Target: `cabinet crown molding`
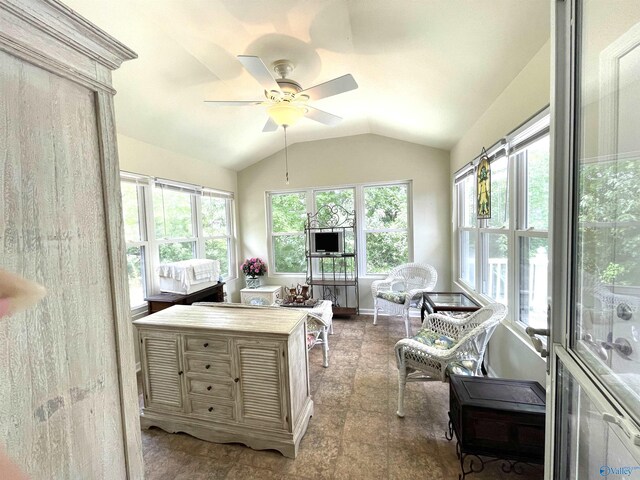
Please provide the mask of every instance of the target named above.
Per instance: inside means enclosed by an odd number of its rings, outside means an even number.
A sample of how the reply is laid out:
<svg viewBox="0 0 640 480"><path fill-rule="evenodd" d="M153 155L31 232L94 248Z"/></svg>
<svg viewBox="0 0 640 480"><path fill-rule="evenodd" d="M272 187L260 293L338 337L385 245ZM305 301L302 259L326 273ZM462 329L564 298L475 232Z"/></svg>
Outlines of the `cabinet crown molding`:
<svg viewBox="0 0 640 480"><path fill-rule="evenodd" d="M7 16L2 14L2 10L9 13L18 20L27 23L68 47L112 70L119 68L123 61L138 58L136 53L92 23L62 3L58 0L1 0L0 5L0 16ZM35 44L24 44L28 48L37 50L41 53L54 58L53 51L44 51L47 45ZM5 41L4 35L0 35L0 47Z"/></svg>

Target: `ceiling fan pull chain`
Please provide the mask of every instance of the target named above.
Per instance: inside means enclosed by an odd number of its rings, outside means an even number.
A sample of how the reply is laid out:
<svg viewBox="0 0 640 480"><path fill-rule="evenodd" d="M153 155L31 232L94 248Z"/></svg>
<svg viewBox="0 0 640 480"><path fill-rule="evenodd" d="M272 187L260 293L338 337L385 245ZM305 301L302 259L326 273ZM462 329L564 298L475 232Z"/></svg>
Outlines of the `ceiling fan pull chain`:
<svg viewBox="0 0 640 480"><path fill-rule="evenodd" d="M285 173L286 183L288 186L289 182L288 161L288 157L287 138L287 125L283 125L284 132L285 146Z"/></svg>

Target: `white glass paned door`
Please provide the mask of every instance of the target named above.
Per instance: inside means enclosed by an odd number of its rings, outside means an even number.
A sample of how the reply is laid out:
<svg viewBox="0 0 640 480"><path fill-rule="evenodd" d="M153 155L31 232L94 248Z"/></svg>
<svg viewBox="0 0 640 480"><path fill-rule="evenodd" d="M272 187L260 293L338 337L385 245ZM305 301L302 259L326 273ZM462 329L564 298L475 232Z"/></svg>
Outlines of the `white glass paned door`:
<svg viewBox="0 0 640 480"><path fill-rule="evenodd" d="M547 439L550 446L546 460L545 479L640 478L640 305L640 134L640 2L628 0L613 2L606 0L569 0L556 3L556 76L559 80L555 92L554 198L552 214L552 278L551 371Z"/></svg>
<svg viewBox="0 0 640 480"><path fill-rule="evenodd" d="M581 24L578 54L580 68L576 108L576 215L574 220L575 256L575 290L573 300L576 310L576 322L572 329L572 346L594 374L617 394L636 420L640 420L640 197L640 134L638 130L640 123L640 8L634 8L637 15L609 18L607 0L584 1L578 12Z"/></svg>
<svg viewBox="0 0 640 480"><path fill-rule="evenodd" d="M640 478L640 463L635 455L634 448L630 447L623 431L604 419L602 404L603 400L597 393L593 396L572 374L564 364L560 361L558 373L560 401L557 406L560 420L558 428L557 442L563 446L563 453L557 463L554 478L570 480L592 480L605 478L634 479Z"/></svg>

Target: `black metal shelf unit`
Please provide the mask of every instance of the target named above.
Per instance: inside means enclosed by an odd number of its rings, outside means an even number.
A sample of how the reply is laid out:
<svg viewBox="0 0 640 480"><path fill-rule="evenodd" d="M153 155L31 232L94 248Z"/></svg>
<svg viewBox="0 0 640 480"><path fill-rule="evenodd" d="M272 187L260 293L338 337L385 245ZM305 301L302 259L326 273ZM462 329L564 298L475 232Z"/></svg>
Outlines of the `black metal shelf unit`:
<svg viewBox="0 0 640 480"><path fill-rule="evenodd" d="M350 316L359 314L359 289L357 259L357 243L355 211L349 211L338 205L324 205L314 214L307 214L306 242L307 283L311 288L311 295L317 298L332 300L334 316ZM341 244L336 252L314 252L314 234L319 232L335 232L342 233L338 237Z"/></svg>

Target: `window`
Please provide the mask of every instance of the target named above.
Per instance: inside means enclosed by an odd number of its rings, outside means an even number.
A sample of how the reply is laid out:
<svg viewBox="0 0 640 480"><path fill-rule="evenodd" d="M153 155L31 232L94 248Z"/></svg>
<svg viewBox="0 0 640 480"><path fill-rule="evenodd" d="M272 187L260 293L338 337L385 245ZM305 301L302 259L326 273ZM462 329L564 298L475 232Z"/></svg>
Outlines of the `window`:
<svg viewBox="0 0 640 480"><path fill-rule="evenodd" d="M271 194L270 198L272 249L274 261L272 267L275 273L301 273L306 271L305 247L306 201L306 192L294 192L293 193Z"/></svg>
<svg viewBox="0 0 640 480"><path fill-rule="evenodd" d="M204 257L208 259L216 259L220 261L220 269L221 275L225 278L229 277L232 270L231 259L230 253L232 249L231 213L231 199L218 196L206 190L200 200L201 204L201 214L202 236L204 244Z"/></svg>
<svg viewBox="0 0 640 480"><path fill-rule="evenodd" d="M408 185L404 184L388 185L364 187L364 219L365 261L367 274L379 274L389 272L393 267L407 262L409 258L408 235Z"/></svg>
<svg viewBox="0 0 640 480"><path fill-rule="evenodd" d="M547 134L542 137L515 151L513 155L518 181L518 223L515 234L517 270L519 317L520 321L535 328L545 328L547 324L546 312L547 308L548 274L548 228L549 206L549 166L550 138Z"/></svg>
<svg viewBox="0 0 640 480"><path fill-rule="evenodd" d="M194 202L193 193L174 188L157 182L153 190L153 204L155 235L158 248L160 264L186 260L196 258L196 243L197 239L194 230Z"/></svg>
<svg viewBox="0 0 640 480"><path fill-rule="evenodd" d="M220 263L220 274L226 279L235 277L234 241L232 224L233 198L230 194L192 185L180 184L122 172L121 181L124 226L127 251L127 266L132 311L144 306L144 298L157 289L157 280L153 274L157 266L163 263L199 258L217 259Z"/></svg>
<svg viewBox="0 0 640 480"><path fill-rule="evenodd" d="M411 259L410 242L410 182L401 182L395 184L343 186L332 188L322 188L298 192L274 192L268 194L270 236L271 240L271 256L270 260L272 272L301 274L306 272L305 245L305 227L307 218L306 213L319 211L321 207L328 205L338 205L349 211L356 210L359 269L368 274L378 275L385 274L392 268ZM352 235L348 235L345 240L347 250L355 248L356 238ZM346 262L355 260L347 258Z"/></svg>
<svg viewBox="0 0 640 480"><path fill-rule="evenodd" d="M509 238L503 231L509 228L509 201L508 168L509 160L505 153L504 149L500 149L496 155L504 155L491 161L491 218L481 221L480 236L480 257L482 277L480 292L498 303L508 304Z"/></svg>
<svg viewBox="0 0 640 480"><path fill-rule="evenodd" d="M149 246L147 239L147 233L145 223L144 199L145 189L144 185L138 182L133 177L123 178L121 185L123 215L126 249L127 270L129 282L130 309L144 306L148 281L146 276Z"/></svg>
<svg viewBox="0 0 640 480"><path fill-rule="evenodd" d="M549 114L546 110L506 137L504 141L488 152L491 163L491 219L476 220L475 175L474 167L468 166L457 174L454 184L454 197L456 204L457 273L459 282L469 289L481 294L494 301L511 305L511 311L516 313L514 320L537 328L546 326L548 267L549 168Z"/></svg>
<svg viewBox="0 0 640 480"><path fill-rule="evenodd" d="M460 278L468 285L473 288L475 287L477 229L475 228L477 223L476 217L475 196L475 179L472 170L456 184L456 195L458 207L458 243L459 249L458 256L460 260L458 265L459 269L458 273Z"/></svg>

